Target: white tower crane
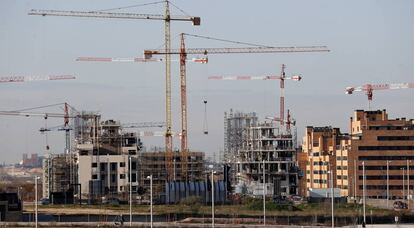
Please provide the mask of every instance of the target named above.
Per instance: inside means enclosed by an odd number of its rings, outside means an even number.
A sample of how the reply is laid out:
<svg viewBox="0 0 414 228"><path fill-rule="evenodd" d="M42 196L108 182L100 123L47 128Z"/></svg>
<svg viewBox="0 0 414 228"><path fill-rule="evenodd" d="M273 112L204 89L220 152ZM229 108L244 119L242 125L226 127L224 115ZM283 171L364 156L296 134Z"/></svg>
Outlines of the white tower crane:
<svg viewBox="0 0 414 228"><path fill-rule="evenodd" d="M414 88L414 83L391 83L389 84L366 84L361 86L351 87L346 87L346 89L345 93L348 94L353 94L353 92L359 92L364 91L368 98L368 105L370 110L371 108L371 102L373 98L373 91L376 90L386 90Z"/></svg>
<svg viewBox="0 0 414 228"><path fill-rule="evenodd" d="M63 80L74 79L77 77L70 75L51 75L49 76L8 76L0 77L0 83L19 82L42 81L45 80Z"/></svg>

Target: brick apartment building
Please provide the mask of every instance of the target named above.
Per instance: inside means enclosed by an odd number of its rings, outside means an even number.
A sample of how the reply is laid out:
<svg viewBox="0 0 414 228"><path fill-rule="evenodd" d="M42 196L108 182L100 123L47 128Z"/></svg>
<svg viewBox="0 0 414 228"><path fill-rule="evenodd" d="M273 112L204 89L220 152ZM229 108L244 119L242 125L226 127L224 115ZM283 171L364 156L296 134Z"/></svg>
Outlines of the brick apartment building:
<svg viewBox="0 0 414 228"><path fill-rule="evenodd" d="M389 194L390 198L398 198L407 197L408 183L410 183L409 191L409 195L413 195L413 182L408 180L413 178L414 170L414 120L405 118L395 119L389 119L385 110L370 111L356 110L350 120L352 140L352 149L351 149L348 162L350 163L348 171L354 180L350 183L350 192L349 196L361 197L363 188L363 162L365 166L366 186L366 196L373 198L386 198L387 192L387 171L388 169L389 189Z"/></svg>
<svg viewBox="0 0 414 228"><path fill-rule="evenodd" d="M339 188L342 196L348 196L348 152L350 141L349 135L340 133L339 128L325 127L316 127L308 126L306 129L306 134L303 139L302 150L303 155L298 157L301 159L307 159L306 164L305 171L306 189L300 189L301 194L304 196L308 196L308 190L313 188L318 189L325 189L331 187L330 180L331 176L329 172L333 172L333 188ZM298 162L303 164L303 160Z"/></svg>

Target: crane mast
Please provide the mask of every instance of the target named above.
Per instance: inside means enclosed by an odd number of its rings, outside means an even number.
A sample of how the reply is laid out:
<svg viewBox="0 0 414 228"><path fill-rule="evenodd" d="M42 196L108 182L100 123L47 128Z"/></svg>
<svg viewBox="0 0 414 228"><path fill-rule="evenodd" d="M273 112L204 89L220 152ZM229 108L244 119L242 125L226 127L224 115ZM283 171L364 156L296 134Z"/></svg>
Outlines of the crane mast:
<svg viewBox="0 0 414 228"><path fill-rule="evenodd" d="M113 13L97 11L74 11L52 10L38 10L34 9L29 12L29 15L52 16L63 16L78 17L101 18L131 19L141 19L160 20L164 20L164 35L165 47L163 51L165 56L165 64L166 68L165 71L166 93L166 102L165 106L166 110L166 122L165 143L166 157L167 179L171 181L173 177L172 158L172 131L171 108L171 57L170 52L171 48L170 29L170 23L172 20L179 21L191 21L194 26L199 26L201 21L200 17L186 16L170 16L169 1L165 0L165 5L164 15L152 14L119 13Z"/></svg>
<svg viewBox="0 0 414 228"><path fill-rule="evenodd" d="M282 64L281 70L280 83L280 110L279 108L280 113L279 116L282 121L280 123L283 127L284 123L284 89L285 71L285 64Z"/></svg>
<svg viewBox="0 0 414 228"><path fill-rule="evenodd" d="M186 56L185 46L184 35L182 32L181 37L181 41L180 64L180 74L181 96L181 129L182 127L181 137L182 169L182 177L187 180L188 176L188 172L187 174L188 168L188 144L187 125L188 121L187 116L187 101L186 78L186 62L187 54Z"/></svg>
<svg viewBox="0 0 414 228"><path fill-rule="evenodd" d="M166 105L165 109L166 115L166 125L165 142L166 162L167 176L167 180L173 180L173 169L172 165L173 165L172 138L172 133L171 135L172 128L171 105L171 56L169 52L171 48L170 31L170 15L169 4L168 0L166 0L165 3L165 44L165 76L166 90L165 94L166 98Z"/></svg>

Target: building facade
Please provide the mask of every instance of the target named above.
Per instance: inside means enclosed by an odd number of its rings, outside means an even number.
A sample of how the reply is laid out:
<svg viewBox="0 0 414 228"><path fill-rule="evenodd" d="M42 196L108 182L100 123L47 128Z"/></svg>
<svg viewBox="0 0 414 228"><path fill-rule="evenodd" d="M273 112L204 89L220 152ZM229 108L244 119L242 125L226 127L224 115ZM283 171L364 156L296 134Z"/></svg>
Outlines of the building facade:
<svg viewBox="0 0 414 228"><path fill-rule="evenodd" d="M393 119L389 119L386 110L368 111L360 110L356 110L350 120L352 140L352 147L348 161L350 163L348 172L354 177L350 184L350 196L358 198L362 196L363 188L363 177L365 176L366 181L365 185L367 197L376 198L386 198L387 194L391 198L407 198L407 195L413 196L413 181L409 182L414 173L414 119L407 120L406 118ZM365 175L362 174L365 167Z"/></svg>
<svg viewBox="0 0 414 228"><path fill-rule="evenodd" d="M350 142L350 137L346 134L342 134L339 128L325 127L316 127L308 126L305 131L305 135L303 139L302 152L306 154L301 156L302 159L307 159L306 164L305 178L306 180L306 189L301 192L306 192L306 196L309 196L309 190L314 189L324 189L333 187L340 189L340 196L348 196L348 181L349 177L348 172L348 153Z"/></svg>

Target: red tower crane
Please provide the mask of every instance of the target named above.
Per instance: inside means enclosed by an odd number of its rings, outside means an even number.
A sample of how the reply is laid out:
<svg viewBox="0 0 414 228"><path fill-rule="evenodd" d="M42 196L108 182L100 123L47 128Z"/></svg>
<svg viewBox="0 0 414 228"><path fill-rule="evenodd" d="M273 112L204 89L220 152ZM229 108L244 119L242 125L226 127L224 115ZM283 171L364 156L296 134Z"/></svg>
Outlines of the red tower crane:
<svg viewBox="0 0 414 228"><path fill-rule="evenodd" d="M345 93L348 94L353 94L353 92L359 92L364 91L367 96L369 109L371 109L371 102L373 98L373 91L376 90L382 90L397 89L401 89L414 88L414 83L393 83L389 84L366 84L361 86L351 87L346 87L346 89Z"/></svg>
<svg viewBox="0 0 414 228"><path fill-rule="evenodd" d="M213 38L181 33L181 45L180 49L171 49L168 53L164 50L160 49L144 50L144 59L152 59L154 55L164 55L168 54L173 55L180 55L180 63L181 107L181 121L182 125L181 136L181 153L183 178L186 178L188 169L187 165L188 151L187 118L188 112L187 114L186 83L186 59L188 55L203 55L207 56L209 54L237 54L272 53L284 53L307 52L329 52L329 49L325 46L313 46L291 47L277 47L261 46L249 47L227 48L185 48L184 36L187 35L210 39L215 39ZM168 164L172 160L167 159ZM239 44L242 42L233 42Z"/></svg>

